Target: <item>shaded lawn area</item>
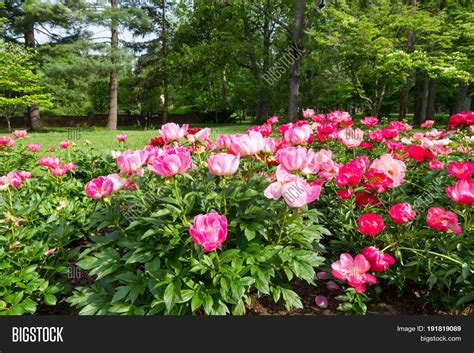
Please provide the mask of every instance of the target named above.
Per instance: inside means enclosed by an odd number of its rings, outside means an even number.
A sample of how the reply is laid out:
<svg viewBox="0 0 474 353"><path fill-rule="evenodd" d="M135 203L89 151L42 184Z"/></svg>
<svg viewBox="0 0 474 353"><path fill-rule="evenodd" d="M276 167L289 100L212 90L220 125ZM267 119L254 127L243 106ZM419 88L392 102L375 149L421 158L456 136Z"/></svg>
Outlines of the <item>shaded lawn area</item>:
<svg viewBox="0 0 474 353"><path fill-rule="evenodd" d="M140 149L149 143L150 139L159 136L158 128L145 130L132 127L121 127L116 131L110 131L103 128L94 127L88 128L48 128L40 132L29 132L30 137L21 142L25 144L37 143L42 146L41 152L43 154L47 153L50 147L54 147L58 148L58 143L63 140L70 140L80 147L90 143L89 146L102 151L108 151L112 149L118 149L119 145L115 137L119 134L127 134L128 138L126 144L126 149ZM193 124L189 127L207 127L211 128L210 138L214 140L221 134L243 133L252 125L238 124ZM2 130L0 135L9 135L8 131Z"/></svg>

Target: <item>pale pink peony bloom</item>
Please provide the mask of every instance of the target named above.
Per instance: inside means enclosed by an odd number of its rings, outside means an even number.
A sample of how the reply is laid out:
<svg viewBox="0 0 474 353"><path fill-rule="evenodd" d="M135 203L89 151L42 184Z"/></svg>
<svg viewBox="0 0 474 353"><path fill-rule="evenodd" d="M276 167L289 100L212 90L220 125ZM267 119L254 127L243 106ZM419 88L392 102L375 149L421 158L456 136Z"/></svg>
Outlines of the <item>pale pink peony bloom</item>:
<svg viewBox="0 0 474 353"><path fill-rule="evenodd" d="M42 147L38 144L28 144L27 147L30 152L36 152L40 150L41 148Z"/></svg>
<svg viewBox="0 0 474 353"><path fill-rule="evenodd" d="M178 140L182 139L186 135L189 125L185 123L181 128L178 124L174 123L168 123L163 125L162 125L160 129L159 130L160 134L166 142L169 142Z"/></svg>
<svg viewBox="0 0 474 353"><path fill-rule="evenodd" d="M275 152L276 150L276 144L275 139L271 138L265 138L264 141L264 147L261 152L265 154L271 154Z"/></svg>
<svg viewBox="0 0 474 353"><path fill-rule="evenodd" d="M443 208L439 207L429 208L427 214L426 221L428 226L433 229L437 231L446 232L449 230L458 235L462 233L462 229L459 225L457 216L454 212L448 211Z"/></svg>
<svg viewBox="0 0 474 353"><path fill-rule="evenodd" d="M393 183L388 187L398 187L403 183L406 170L406 166L404 162L396 159L390 154L384 154L379 158L373 161L370 168L375 169L385 174L392 179Z"/></svg>
<svg viewBox="0 0 474 353"><path fill-rule="evenodd" d="M434 120L426 120L425 122L420 125L420 127L424 129L424 128L428 128L432 126L433 126L434 122Z"/></svg>
<svg viewBox="0 0 474 353"><path fill-rule="evenodd" d="M357 129L347 128L339 131L337 135L340 142L344 144L344 146L349 147L357 147L361 144L363 140L364 133L361 129Z"/></svg>
<svg viewBox="0 0 474 353"><path fill-rule="evenodd" d="M307 124L299 126L295 124L290 124L288 128L284 133L284 138L286 143L290 145L299 145L307 143L313 135L313 131L310 125Z"/></svg>
<svg viewBox="0 0 474 353"><path fill-rule="evenodd" d="M220 135L217 139L215 143L213 148L217 150L228 149L230 149L231 143L231 137L226 135Z"/></svg>
<svg viewBox="0 0 474 353"><path fill-rule="evenodd" d="M339 260L331 264L333 276L341 280L347 280L348 284L354 288L359 293L363 293L366 289L365 283L373 284L376 283L376 279L373 275L366 273L371 268L369 261L361 253L354 258L348 253L344 253L340 255L340 260Z"/></svg>
<svg viewBox="0 0 474 353"><path fill-rule="evenodd" d="M298 208L310 203L317 199L319 197L321 190L321 185L314 184L310 184L303 179L289 173L283 168L277 168L277 181L269 185L264 191L265 197L276 200L280 199L282 196L287 204L291 207Z"/></svg>
<svg viewBox="0 0 474 353"><path fill-rule="evenodd" d="M197 215L194 219L193 225L190 228L190 234L195 244L203 245L203 252L209 252L215 250L220 247L227 237L227 219L225 215L219 215L214 212L210 213Z"/></svg>
<svg viewBox="0 0 474 353"><path fill-rule="evenodd" d="M143 176L143 166L146 162L148 157L148 153L143 150L127 150L117 157L117 164L121 172L127 176L132 175L136 175Z"/></svg>
<svg viewBox="0 0 474 353"><path fill-rule="evenodd" d="M328 301L327 297L326 297L322 295L319 295L315 297L315 302L318 307L323 308L327 308L328 306Z"/></svg>
<svg viewBox="0 0 474 353"><path fill-rule="evenodd" d="M6 177L6 182L11 185L16 189L22 185L23 178L21 176L17 171L12 171L14 172L9 172Z"/></svg>
<svg viewBox="0 0 474 353"><path fill-rule="evenodd" d="M113 150L110 151L111 156L115 159L117 159L122 153L121 151Z"/></svg>
<svg viewBox="0 0 474 353"><path fill-rule="evenodd" d="M302 113L304 117L308 119L313 118L311 117L315 115L315 111L312 109L306 109L305 111L304 109Z"/></svg>
<svg viewBox="0 0 474 353"><path fill-rule="evenodd" d="M309 168L309 164L313 162L314 156L314 151L301 146L295 147L288 147L278 150L276 156L278 163L288 171L292 171L299 170L304 171L304 173L311 173L312 170Z"/></svg>
<svg viewBox="0 0 474 353"><path fill-rule="evenodd" d="M54 176L59 177L64 176L68 171L68 170L65 166L61 165L60 165L53 168L49 168L50 173Z"/></svg>
<svg viewBox="0 0 474 353"><path fill-rule="evenodd" d="M258 154L263 149L265 144L263 136L260 132L250 131L246 134L235 134L230 136L231 140L230 145L230 151L235 154L239 154L241 156L248 156Z"/></svg>
<svg viewBox="0 0 474 353"><path fill-rule="evenodd" d="M173 176L177 174L185 174L187 170L192 167L191 157L190 153L186 148L182 147L171 148L171 147L166 148L166 145L164 151L159 154L158 156L153 159L152 164L148 166L148 169L154 172L154 173L163 177L169 177Z"/></svg>
<svg viewBox="0 0 474 353"><path fill-rule="evenodd" d="M461 179L453 186L447 186L446 191L447 195L454 201L466 205L470 205L474 203L474 179Z"/></svg>
<svg viewBox="0 0 474 353"><path fill-rule="evenodd" d="M195 134L194 135L194 136L197 141L203 142L208 141L211 130L210 128L206 128L202 129Z"/></svg>
<svg viewBox="0 0 474 353"><path fill-rule="evenodd" d="M12 133L13 136L17 138L24 138L29 137L26 130L14 130Z"/></svg>
<svg viewBox="0 0 474 353"><path fill-rule="evenodd" d="M72 146L72 142L68 140L64 140L59 142L59 147L65 149L67 149L71 144Z"/></svg>
<svg viewBox="0 0 474 353"><path fill-rule="evenodd" d="M113 191L115 192L120 190L128 186L129 186L130 182L129 183L128 179L122 177L118 174L111 174L106 177L106 178L113 182Z"/></svg>
<svg viewBox="0 0 474 353"><path fill-rule="evenodd" d="M219 176L230 176L234 174L238 169L240 160L240 156L226 153L220 153L216 154L211 154L208 158L208 168L211 174Z"/></svg>
<svg viewBox="0 0 474 353"><path fill-rule="evenodd" d="M85 186L85 191L86 195L94 199L99 199L110 195L114 190L114 184L112 180L108 178L103 176L98 176L100 177L90 180Z"/></svg>
<svg viewBox="0 0 474 353"><path fill-rule="evenodd" d="M126 134L120 134L116 136L117 141L121 142L125 141L128 137L128 135Z"/></svg>

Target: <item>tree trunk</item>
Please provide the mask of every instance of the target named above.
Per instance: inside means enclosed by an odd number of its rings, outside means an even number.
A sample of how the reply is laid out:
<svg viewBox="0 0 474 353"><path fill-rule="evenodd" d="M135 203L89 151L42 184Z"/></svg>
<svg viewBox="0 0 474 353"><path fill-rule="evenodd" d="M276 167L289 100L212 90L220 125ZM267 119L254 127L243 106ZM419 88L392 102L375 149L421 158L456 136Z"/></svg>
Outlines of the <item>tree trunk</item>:
<svg viewBox="0 0 474 353"><path fill-rule="evenodd" d="M433 120L435 116L436 110L436 99L437 85L437 81L434 79L430 79L429 84L429 89L427 107L427 111L426 118L429 119Z"/></svg>
<svg viewBox="0 0 474 353"><path fill-rule="evenodd" d="M168 74L166 66L167 61L168 47L168 38L166 16L166 0L162 0L162 19L161 17L162 25L162 53L164 65L165 67L163 71L163 82L162 80L163 88L163 111L162 122L163 124L167 123L168 119L169 98L168 93Z"/></svg>
<svg viewBox="0 0 474 353"><path fill-rule="evenodd" d="M418 126L426 120L426 116L428 99L429 87L429 78L420 70L418 70L416 75L415 92L415 101L414 116L413 123Z"/></svg>
<svg viewBox="0 0 474 353"><path fill-rule="evenodd" d="M407 81L405 85L402 89L400 93L399 114L399 119L401 120L405 119L408 111L408 102L410 87L410 74L408 74ZM409 31L407 35L407 53L413 52L415 40L415 31ZM417 0L411 0L411 6L416 8Z"/></svg>
<svg viewBox="0 0 474 353"><path fill-rule="evenodd" d="M304 51L303 42L303 31L305 0L296 0L295 13L295 22L292 33L292 54L294 61L290 70L290 81L289 100L288 115L290 121L296 121L298 117L298 102L300 78L300 69L303 51Z"/></svg>
<svg viewBox="0 0 474 353"><path fill-rule="evenodd" d="M109 86L109 111L107 127L110 130L116 130L117 128L118 97L118 75L116 66L117 62L116 58L118 45L118 21L117 14L114 12L117 11L117 0L110 0L110 3L112 11L111 32L111 66Z"/></svg>
<svg viewBox="0 0 474 353"><path fill-rule="evenodd" d="M461 83L458 90L455 103L452 109L451 115L457 114L458 113L464 110L464 105L466 100L469 87L466 83Z"/></svg>
<svg viewBox="0 0 474 353"><path fill-rule="evenodd" d="M222 91L223 105L223 109L224 111L228 111L229 107L228 90L228 82L226 73L226 69L224 68L222 72Z"/></svg>
<svg viewBox="0 0 474 353"><path fill-rule="evenodd" d="M41 119L39 111L39 106L36 104L32 104L28 109L27 113L28 117L27 121L29 129L33 130L37 130L41 129ZM27 22L25 28L24 37L25 43L25 47L29 50L34 53L35 51L35 41L34 22ZM36 71L35 69L32 71Z"/></svg>
<svg viewBox="0 0 474 353"><path fill-rule="evenodd" d="M270 68L270 51L271 37L270 24L271 20L269 14L267 13L271 13L271 4L270 0L266 0L265 8L266 6L263 28L263 74L268 76ZM266 118L268 118L269 114L271 95L270 89L268 84L262 82L262 85L260 95L261 95L260 120L258 123L263 123Z"/></svg>

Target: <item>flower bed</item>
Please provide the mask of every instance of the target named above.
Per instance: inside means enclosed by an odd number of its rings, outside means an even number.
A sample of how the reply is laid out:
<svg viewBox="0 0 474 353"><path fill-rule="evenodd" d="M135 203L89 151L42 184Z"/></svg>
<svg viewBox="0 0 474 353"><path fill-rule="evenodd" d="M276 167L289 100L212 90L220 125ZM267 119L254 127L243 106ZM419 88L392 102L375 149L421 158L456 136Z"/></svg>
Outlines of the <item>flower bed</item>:
<svg viewBox="0 0 474 353"><path fill-rule="evenodd" d="M474 266L473 232L470 222L474 192L473 132L474 112L461 113L451 117L448 128L435 127L429 120L418 130L404 122L380 120L372 116L355 123L349 113L337 111L326 115L304 110L303 119L294 123L278 125L278 117L272 117L263 125L251 127L245 134L222 135L211 141L209 128L199 129L170 123L162 126L157 137L141 150L127 150L127 134L117 135L117 149L105 154L64 141L40 158L42 147L29 141L26 131L13 131L13 137L0 136L0 151L2 231L0 312L4 314L34 313L39 305L57 306L57 298L64 298L82 314L235 314L243 314L252 308L256 297L292 310L300 309L309 302L295 291L295 284L324 288L336 295L318 295L311 301L316 308L337 307L341 312L365 314L369 303L383 302L384 295L411 296L416 289L432 307L451 311L464 309L474 299L472 277ZM71 287L71 280L79 267L88 276L82 285Z"/></svg>

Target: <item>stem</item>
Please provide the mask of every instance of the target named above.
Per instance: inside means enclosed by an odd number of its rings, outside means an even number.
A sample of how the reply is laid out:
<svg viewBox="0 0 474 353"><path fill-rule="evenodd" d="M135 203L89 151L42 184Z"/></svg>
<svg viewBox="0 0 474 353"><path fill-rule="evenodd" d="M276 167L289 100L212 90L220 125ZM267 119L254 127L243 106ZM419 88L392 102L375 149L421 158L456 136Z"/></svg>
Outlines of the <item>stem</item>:
<svg viewBox="0 0 474 353"><path fill-rule="evenodd" d="M426 251L427 253L442 257L443 258L444 258L460 265L463 265L463 263L446 255L431 251ZM397 249L402 249L411 251L417 254L423 254L423 251L421 250L410 248L404 247L400 247ZM471 273L474 273L474 270L470 270Z"/></svg>
<svg viewBox="0 0 474 353"><path fill-rule="evenodd" d="M215 257L217 261L217 264L219 272L221 272L220 260L217 250L215 252Z"/></svg>
<svg viewBox="0 0 474 353"><path fill-rule="evenodd" d="M179 190L176 176L173 177L174 181L174 185L177 201L179 206L181 210L181 213L180 218L182 219L183 223L185 226L189 226L189 224L185 216L185 211L182 202L181 196Z"/></svg>
<svg viewBox="0 0 474 353"><path fill-rule="evenodd" d="M226 189L226 183L225 176L222 180L222 189L223 199L224 211L224 215L228 216L227 215L227 206Z"/></svg>
<svg viewBox="0 0 474 353"><path fill-rule="evenodd" d="M280 243L283 231L286 226L287 217L288 213L288 208L285 203L283 214L283 217L279 233L277 242L277 246Z"/></svg>

